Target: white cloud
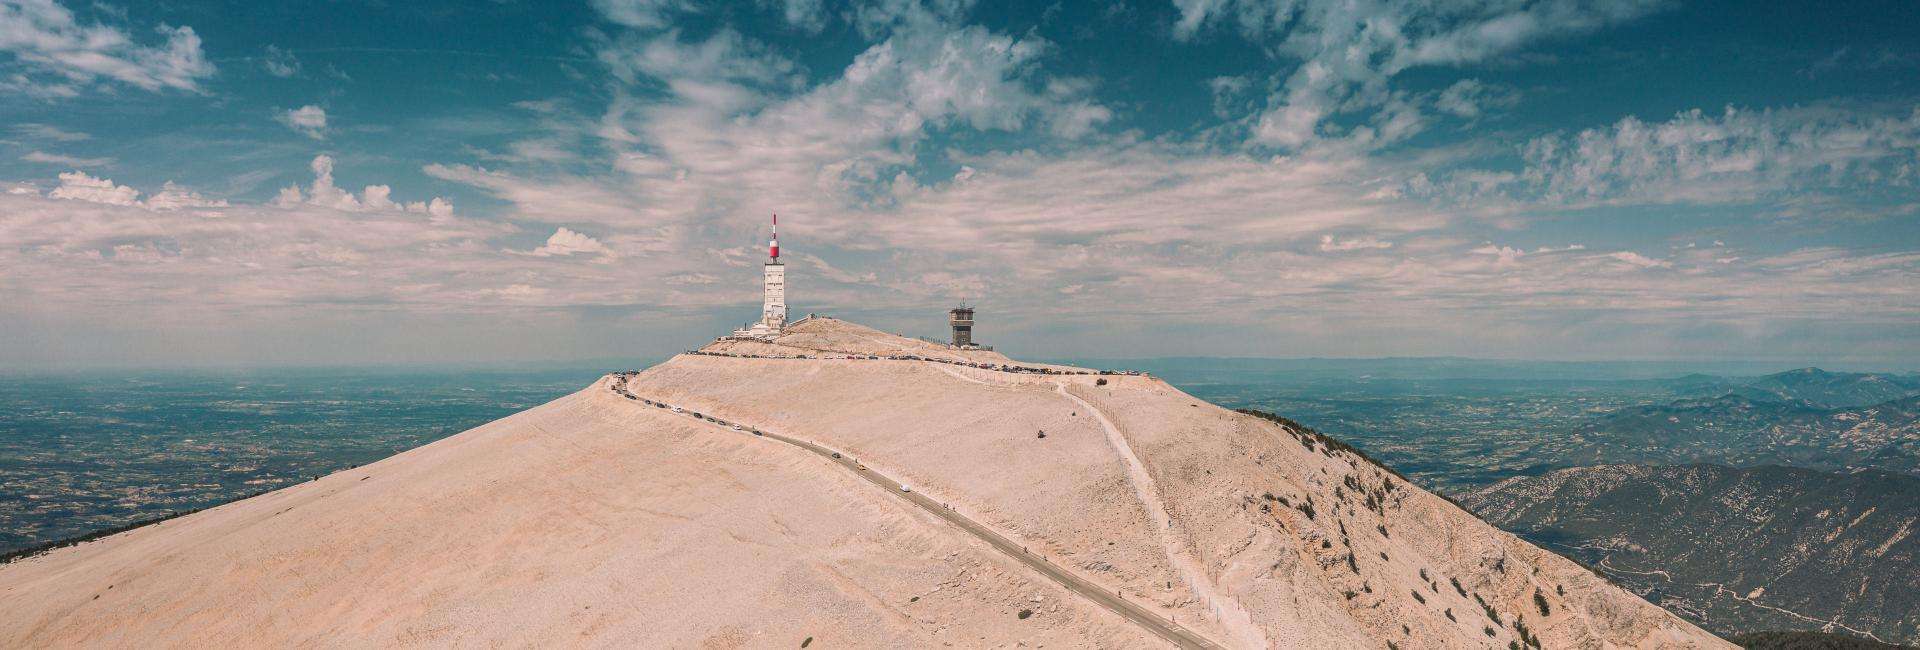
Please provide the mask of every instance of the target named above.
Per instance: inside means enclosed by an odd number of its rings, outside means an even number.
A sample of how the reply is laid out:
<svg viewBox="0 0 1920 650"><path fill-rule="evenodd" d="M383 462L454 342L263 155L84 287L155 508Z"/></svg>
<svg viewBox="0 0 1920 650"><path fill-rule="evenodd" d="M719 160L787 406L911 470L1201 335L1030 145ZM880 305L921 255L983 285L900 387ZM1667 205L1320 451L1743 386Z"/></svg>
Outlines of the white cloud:
<svg viewBox="0 0 1920 650"><path fill-rule="evenodd" d="M138 205L139 191L131 187L116 185L109 179L92 177L83 172L76 171L59 174L60 185L49 193L50 198L76 200L115 205Z"/></svg>
<svg viewBox="0 0 1920 650"><path fill-rule="evenodd" d="M169 181L163 185L161 191L142 201L138 190L129 186L118 185L109 179L93 177L83 172L76 171L59 174L60 185L48 194L48 198L82 201L109 205L142 207L153 211L169 211L189 209L219 208L228 207L227 201L207 199L198 193L179 186Z"/></svg>
<svg viewBox="0 0 1920 650"><path fill-rule="evenodd" d="M333 173L335 163L331 156L322 154L315 157L309 165L315 179L304 192L297 186L288 186L280 190L273 204L282 207L309 205L351 212L408 212L428 215L437 219L453 217L452 203L438 196L423 202L398 203L391 198L391 188L383 184L365 186L360 197L336 186Z"/></svg>
<svg viewBox="0 0 1920 650"><path fill-rule="evenodd" d="M702 42L682 42L678 30L640 40L630 39L602 48L597 56L618 79L631 83L645 76L669 81L679 93L713 99L708 93L723 91L723 86L702 86L709 82L726 82L759 85L787 86L799 82L797 65L764 45L745 37L735 30L724 27Z"/></svg>
<svg viewBox="0 0 1920 650"><path fill-rule="evenodd" d="M40 140L63 142L72 142L88 140L92 137L86 133L70 131L52 125L32 123L24 123L13 126L11 131L22 137Z"/></svg>
<svg viewBox="0 0 1920 650"><path fill-rule="evenodd" d="M669 99L644 103L618 96L596 129L630 177L619 192L651 197L644 206L628 207L629 200L599 189L564 197L538 186L547 179L512 179L505 174L450 165L429 166L428 173L488 188L557 221L607 220L614 214L643 214L648 218L679 219L723 209L743 199L790 205L823 195L839 206L895 202L894 179L916 162L918 145L934 130L948 128L994 131L1032 130L1062 138L1087 137L1111 117L1111 111L1088 100L1090 85L1082 80L1041 78L1036 67L1047 47L1044 42L996 34L977 26L955 27L911 10L903 16L873 19L888 23L891 34L855 57L838 78L796 93L803 80L792 62L727 29L702 42L684 42L672 31L646 39L606 44L598 56L617 77L666 86ZM610 205L599 214L559 213L547 206Z"/></svg>
<svg viewBox="0 0 1920 650"><path fill-rule="evenodd" d="M781 0L782 15L789 25L810 33L819 33L826 25L827 16L823 0Z"/></svg>
<svg viewBox="0 0 1920 650"><path fill-rule="evenodd" d="M1392 242L1366 237L1338 239L1331 235L1324 235L1320 238L1319 249L1324 252L1342 252L1371 249L1387 249L1393 246Z"/></svg>
<svg viewBox="0 0 1920 650"><path fill-rule="evenodd" d="M15 79L12 85L41 88L53 96L76 94L73 84L87 84L104 78L148 90L172 89L198 91L198 81L213 74L214 67L201 50L201 40L191 27L160 25L153 29L163 40L162 44L144 45L128 32L102 24L81 24L71 12L53 0L0 0L0 52L10 53L19 62L29 66L35 73Z"/></svg>
<svg viewBox="0 0 1920 650"><path fill-rule="evenodd" d="M1494 0L1447 3L1394 3L1359 0L1175 0L1182 15L1173 28L1176 38L1191 39L1212 24L1235 23L1249 40L1275 41L1274 52L1301 62L1291 72L1274 77L1279 87L1253 122L1251 133L1255 143L1294 150L1326 137L1348 135L1327 124L1334 115L1374 110L1401 101L1400 120L1407 124L1411 103L1388 82L1409 67L1471 63L1526 46L1549 36L1586 31L1642 15L1660 3L1655 0L1602 0L1583 2L1518 3ZM1369 126L1367 146L1377 146L1395 140L1381 137L1382 126Z"/></svg>
<svg viewBox="0 0 1920 650"><path fill-rule="evenodd" d="M433 177L478 187L514 204L520 218L547 222L606 223L630 222L639 215L651 213L623 188L615 184L603 184L581 179L531 179L468 165L445 165L435 163L423 167L423 172Z"/></svg>
<svg viewBox="0 0 1920 650"><path fill-rule="evenodd" d="M611 251L600 241L581 233L562 227L556 230L543 245L527 252L509 251L518 254L540 257L567 256L578 254L598 254L611 256Z"/></svg>
<svg viewBox="0 0 1920 650"><path fill-rule="evenodd" d="M1442 91L1435 101L1435 107L1444 112L1463 118L1470 119L1480 117L1486 110L1510 108L1519 102L1519 93L1508 86L1484 83L1476 79L1465 79L1455 83Z"/></svg>
<svg viewBox="0 0 1920 650"><path fill-rule="evenodd" d="M72 168L97 167L111 164L116 160L110 157L84 158L61 154L56 154L35 150L22 155L19 159L29 162L60 165Z"/></svg>
<svg viewBox="0 0 1920 650"><path fill-rule="evenodd" d="M276 119L282 123L314 139L323 139L328 125L328 116L323 108L313 105L308 105L276 113Z"/></svg>
<svg viewBox="0 0 1920 650"><path fill-rule="evenodd" d="M334 162L330 155L318 155L310 162L310 168L316 178L308 190L306 202L310 204L351 211L361 209L361 203L352 193L338 188L335 184L333 176Z"/></svg>
<svg viewBox="0 0 1920 650"><path fill-rule="evenodd" d="M375 210L388 210L395 209L401 206L391 200L391 187L386 185L369 185L363 189L361 204L368 209Z"/></svg>
<svg viewBox="0 0 1920 650"><path fill-rule="evenodd" d="M1468 252L1477 255L1494 256L1499 266L1514 266L1518 260L1526 255L1525 251L1515 248L1487 243Z"/></svg>
<svg viewBox="0 0 1920 650"><path fill-rule="evenodd" d="M1630 265L1642 268L1672 268L1672 262L1652 259L1631 251L1620 251L1608 255L1608 257Z"/></svg>
<svg viewBox="0 0 1920 650"><path fill-rule="evenodd" d="M591 0L591 5L610 21L631 27L650 29L665 27L670 24L674 14L684 12L692 12L697 10L696 5L685 0Z"/></svg>
<svg viewBox="0 0 1920 650"><path fill-rule="evenodd" d="M145 200L145 206L152 210L159 211L230 207L226 200L208 199L195 192L179 186L170 181L163 184L162 189ZM202 215L211 214L202 211Z"/></svg>
<svg viewBox="0 0 1920 650"><path fill-rule="evenodd" d="M1561 202L1652 203L1703 203L1750 202L1788 191L1855 187L1861 184L1912 183L1913 179L1902 179L1920 153L1920 110L1889 116L1829 109L1804 109L1749 111L1729 107L1717 116L1697 110L1683 112L1666 121L1650 124L1629 116L1608 127L1584 130L1573 136L1553 135L1533 139L1525 146L1526 181L1546 200Z"/></svg>
<svg viewBox="0 0 1920 650"><path fill-rule="evenodd" d="M870 284L878 282L878 274L873 272L859 274L853 273L835 266L819 256L808 253L801 253L793 257L807 264L809 274L815 274L829 281L850 284Z"/></svg>
<svg viewBox="0 0 1920 650"><path fill-rule="evenodd" d="M273 45L268 45L265 49L265 53L261 60L264 68L271 75L283 78L290 78L299 72L301 66L297 58L293 53Z"/></svg>

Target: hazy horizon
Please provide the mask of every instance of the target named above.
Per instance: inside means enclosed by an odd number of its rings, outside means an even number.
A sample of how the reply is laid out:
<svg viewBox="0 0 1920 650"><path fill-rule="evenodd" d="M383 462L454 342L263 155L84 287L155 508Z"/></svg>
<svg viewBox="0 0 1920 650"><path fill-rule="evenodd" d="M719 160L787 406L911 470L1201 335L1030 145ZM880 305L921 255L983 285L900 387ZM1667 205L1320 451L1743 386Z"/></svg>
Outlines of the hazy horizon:
<svg viewBox="0 0 1920 650"><path fill-rule="evenodd" d="M1493 378L1520 379L1549 377L1565 379L1614 380L1670 378L1698 374L1735 378L1754 377L1809 368L1838 373L1920 374L1920 368L1885 365L1722 359L1614 359L1600 360L1434 356L1336 357L1275 357L1190 355L1143 357L1111 357L1026 355L1011 350L1017 360L1116 369L1135 369L1159 372L1172 364L1193 363L1199 366L1179 370L1230 372L1284 372L1290 370L1318 370L1360 372L1375 368L1391 371L1414 371L1418 377L1433 379ZM665 356L425 363L368 361L321 364L226 364L13 366L0 369L0 377L62 376L98 374L245 374L250 373L349 377L364 376L390 377L463 373L509 375L526 375L641 370L667 360Z"/></svg>

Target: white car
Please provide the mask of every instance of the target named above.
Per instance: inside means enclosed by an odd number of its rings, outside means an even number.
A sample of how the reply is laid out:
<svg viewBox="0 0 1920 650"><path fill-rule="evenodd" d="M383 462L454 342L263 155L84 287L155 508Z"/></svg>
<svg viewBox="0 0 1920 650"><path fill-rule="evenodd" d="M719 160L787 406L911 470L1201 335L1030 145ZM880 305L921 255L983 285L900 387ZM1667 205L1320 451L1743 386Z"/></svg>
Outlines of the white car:
<svg viewBox="0 0 1920 650"><path fill-rule="evenodd" d="M911 492L911 488L904 484L900 485L900 490L903 492Z"/></svg>
<svg viewBox="0 0 1920 650"><path fill-rule="evenodd" d="M673 413L682 413L683 409L677 406L672 408Z"/></svg>
<svg viewBox="0 0 1920 650"><path fill-rule="evenodd" d="M737 424L733 425L732 424L732 429L738 431L742 430L741 426Z"/></svg>

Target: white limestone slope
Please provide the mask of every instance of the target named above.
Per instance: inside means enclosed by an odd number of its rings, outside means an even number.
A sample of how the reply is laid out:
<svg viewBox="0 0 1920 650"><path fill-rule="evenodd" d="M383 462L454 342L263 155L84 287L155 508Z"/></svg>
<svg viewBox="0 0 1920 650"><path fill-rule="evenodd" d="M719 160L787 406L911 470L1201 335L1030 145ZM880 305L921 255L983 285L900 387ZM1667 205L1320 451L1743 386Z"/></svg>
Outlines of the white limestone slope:
<svg viewBox="0 0 1920 650"><path fill-rule="evenodd" d="M647 645L657 647L794 647L811 635L817 647L1158 646L1166 642L829 462L780 442L740 435L617 396L603 382L566 398L356 470L0 568L0 646L99 645ZM1084 578L1222 644L1238 647L1503 647L1522 640L1518 620L1547 647L1731 647L1698 629L1352 455L1255 418L1216 408L1149 377L1025 374L922 361L820 358L896 354L978 363L1012 363L994 352L953 351L830 319L812 319L773 343L723 341L708 351L810 359L682 355L626 380L632 393L840 450Z"/></svg>

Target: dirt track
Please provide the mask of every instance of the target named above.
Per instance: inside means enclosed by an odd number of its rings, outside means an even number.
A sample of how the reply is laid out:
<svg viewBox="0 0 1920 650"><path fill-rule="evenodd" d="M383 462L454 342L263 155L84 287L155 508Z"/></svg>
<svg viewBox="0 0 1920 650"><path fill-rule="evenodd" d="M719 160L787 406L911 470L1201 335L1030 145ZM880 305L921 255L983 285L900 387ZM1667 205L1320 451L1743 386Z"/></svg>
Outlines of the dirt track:
<svg viewBox="0 0 1920 650"><path fill-rule="evenodd" d="M1153 613L1057 566L1023 547L923 494L899 489L906 484L860 464L853 458L809 441L747 425L748 430L737 430L714 422L699 420L707 426L746 435L775 440L807 450L855 474L880 488L939 517L988 544L1005 555L1024 564L1073 592L1143 627L1158 636L1184 648L1215 648L1221 647L1192 631ZM615 389L644 401L637 408L651 408L646 403L659 401ZM691 419L694 415L683 408L679 413Z"/></svg>

